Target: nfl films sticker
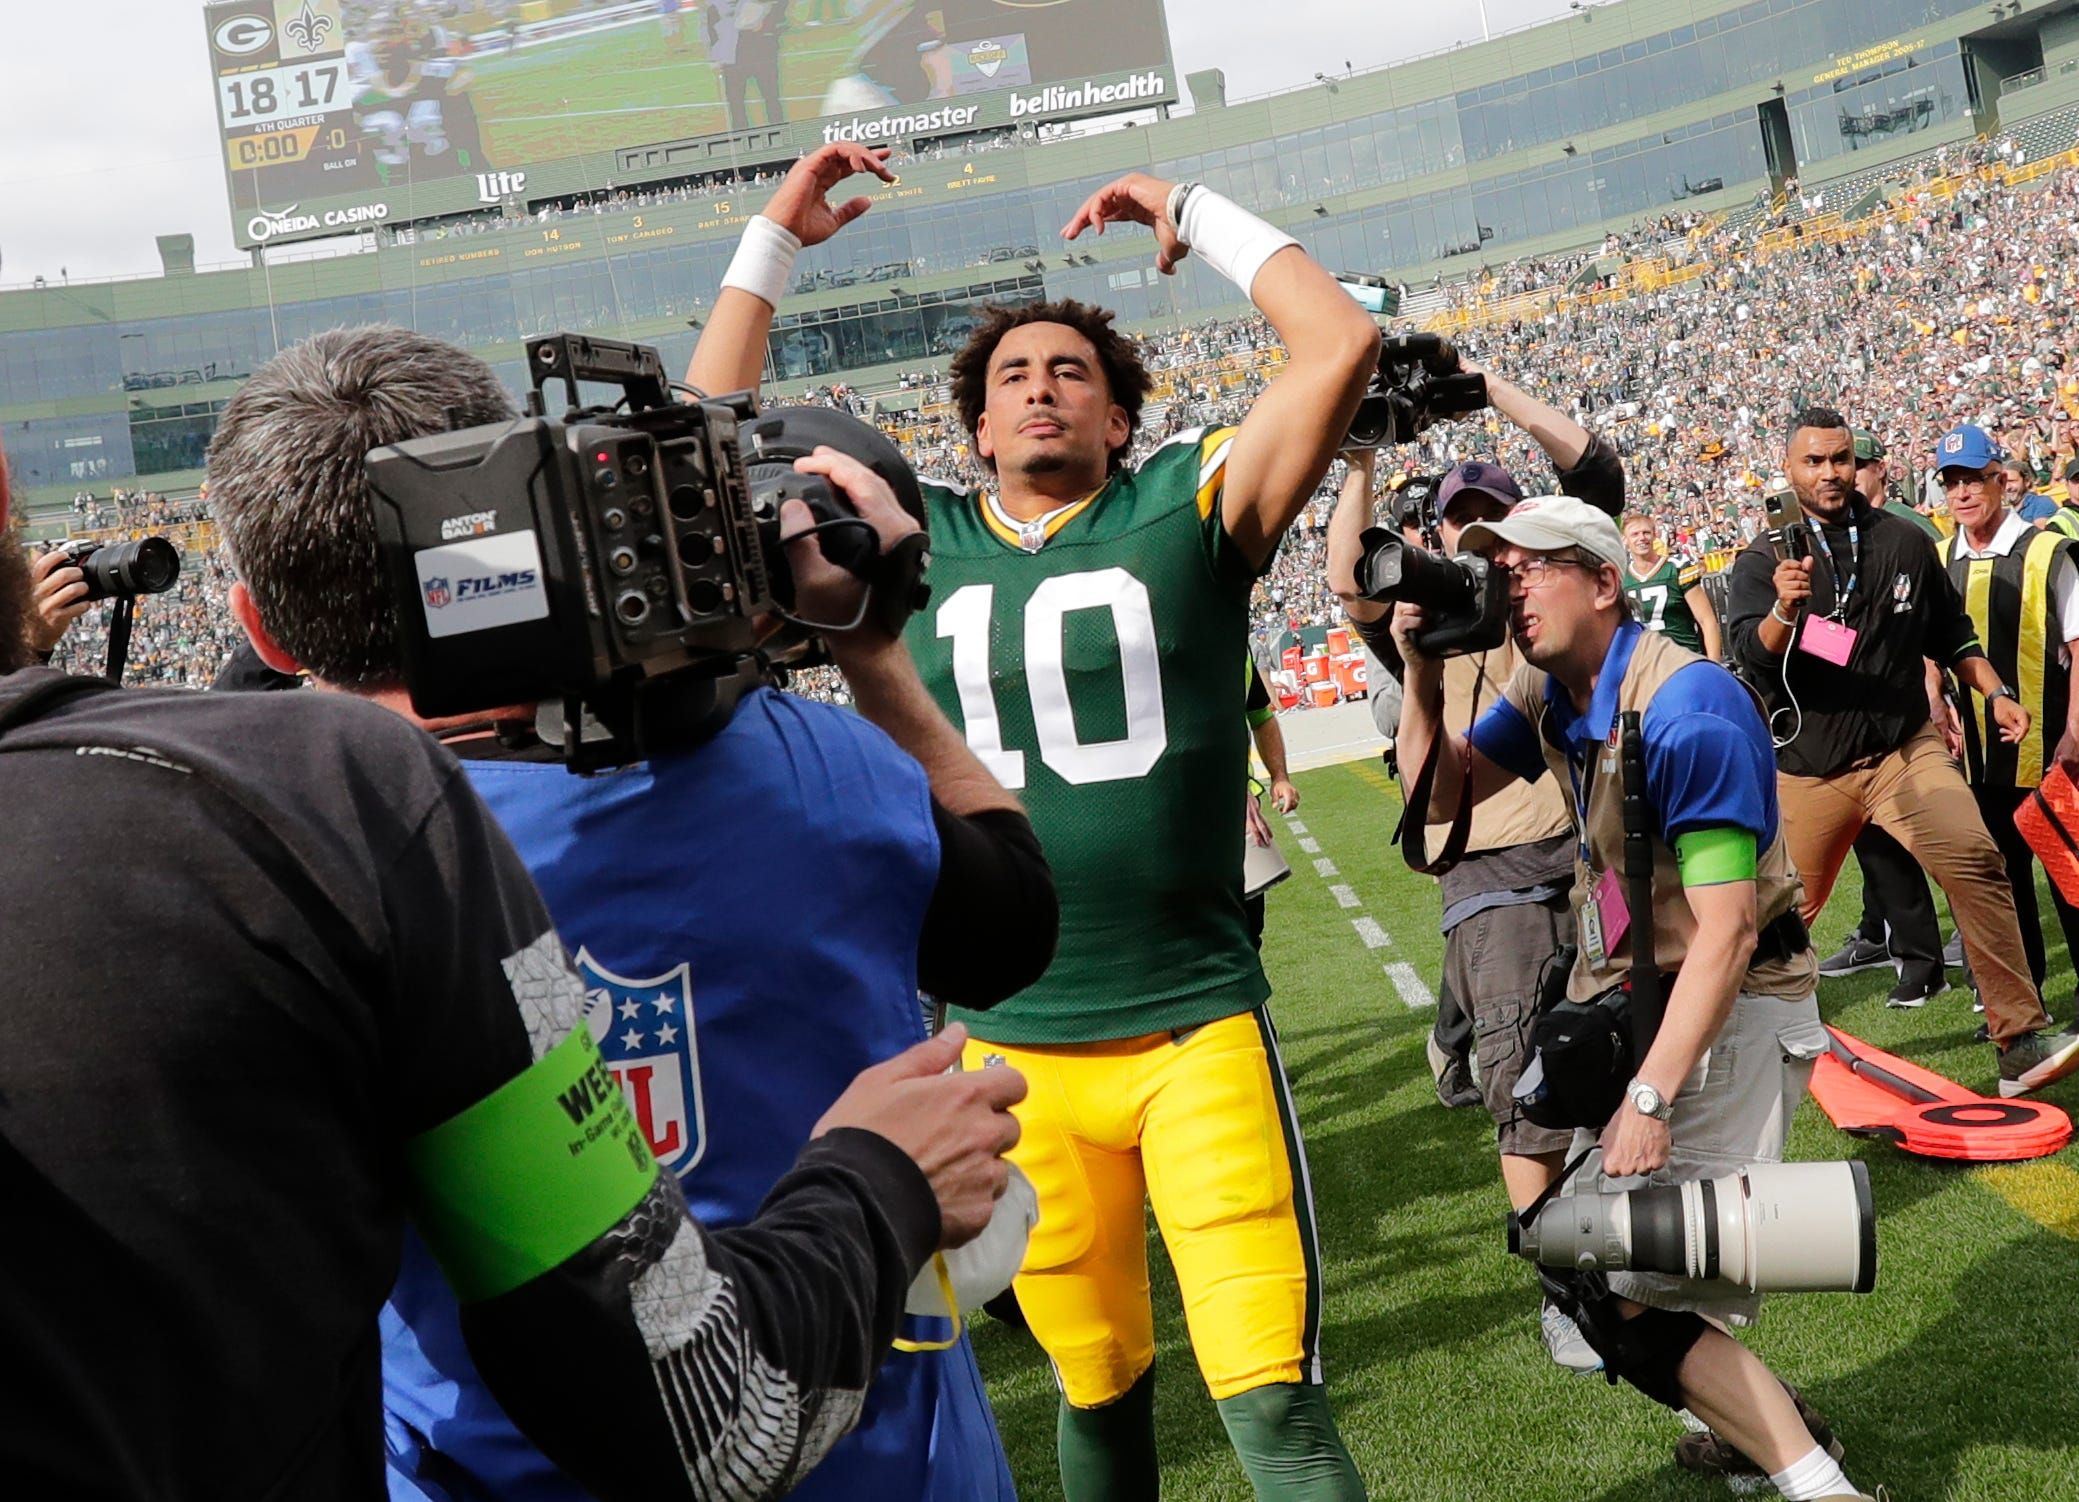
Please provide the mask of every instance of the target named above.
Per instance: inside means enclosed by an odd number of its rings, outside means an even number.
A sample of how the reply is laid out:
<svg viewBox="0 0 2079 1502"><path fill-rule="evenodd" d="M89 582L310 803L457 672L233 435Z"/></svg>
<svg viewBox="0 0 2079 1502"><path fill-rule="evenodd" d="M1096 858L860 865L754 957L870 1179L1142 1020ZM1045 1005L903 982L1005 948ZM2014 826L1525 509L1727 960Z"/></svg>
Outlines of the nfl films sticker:
<svg viewBox="0 0 2079 1502"><path fill-rule="evenodd" d="M546 618L549 612L536 535L531 529L498 536L480 537L421 551L414 558L429 636L437 639Z"/></svg>

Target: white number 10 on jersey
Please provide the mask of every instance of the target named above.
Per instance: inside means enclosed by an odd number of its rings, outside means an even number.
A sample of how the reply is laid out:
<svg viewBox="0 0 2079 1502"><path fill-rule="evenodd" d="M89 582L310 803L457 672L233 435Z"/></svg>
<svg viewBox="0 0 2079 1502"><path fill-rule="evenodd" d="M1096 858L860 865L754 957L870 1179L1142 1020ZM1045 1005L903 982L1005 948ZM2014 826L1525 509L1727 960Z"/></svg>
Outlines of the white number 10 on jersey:
<svg viewBox="0 0 2079 1502"><path fill-rule="evenodd" d="M1025 608L1023 654L1027 690L1042 761L1068 784L1086 784L1138 778L1150 771L1167 746L1159 653L1149 594L1144 584L1117 567L1048 578L1035 590ZM959 589L938 609L935 619L937 637L951 639L954 677L969 746L1006 789L1025 787L1025 752L1005 748L990 672L989 646L995 586L977 583ZM1087 743L1078 739L1063 658L1065 618L1070 611L1109 609L1120 650L1127 732L1121 739Z"/></svg>

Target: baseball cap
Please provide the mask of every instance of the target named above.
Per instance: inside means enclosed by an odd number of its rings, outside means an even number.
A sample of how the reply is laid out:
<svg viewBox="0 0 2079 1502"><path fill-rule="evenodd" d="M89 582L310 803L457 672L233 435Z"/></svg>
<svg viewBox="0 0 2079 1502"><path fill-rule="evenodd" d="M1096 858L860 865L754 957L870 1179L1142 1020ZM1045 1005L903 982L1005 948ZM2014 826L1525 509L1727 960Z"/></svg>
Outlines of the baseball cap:
<svg viewBox="0 0 2079 1502"><path fill-rule="evenodd" d="M1559 494L1526 499L1499 521L1474 523L1461 534L1461 547L1473 551L1498 541L1541 553L1576 548L1622 570L1629 556L1616 523L1606 512L1579 499Z"/></svg>
<svg viewBox="0 0 2079 1502"><path fill-rule="evenodd" d="M1937 448L1936 461L1938 469L1954 468L1980 470L2001 461L2002 455L1991 437L1981 427L1966 423L1955 427L1942 438Z"/></svg>
<svg viewBox="0 0 2079 1502"><path fill-rule="evenodd" d="M1887 457L1886 449L1880 440L1868 430L1858 429L1853 431L1854 452L1858 465L1880 461Z"/></svg>
<svg viewBox="0 0 2079 1502"><path fill-rule="evenodd" d="M1434 476L1402 475L1390 483L1395 496L1391 507L1395 525L1401 529L1420 528L1428 524L1432 500L1439 483Z"/></svg>
<svg viewBox="0 0 2079 1502"><path fill-rule="evenodd" d="M1514 478L1499 465L1480 461L1468 461L1458 465L1444 477L1437 494L1437 512L1439 516L1448 515L1453 502L1462 492L1470 490L1490 497L1511 508L1524 501L1523 492Z"/></svg>
<svg viewBox="0 0 2079 1502"><path fill-rule="evenodd" d="M2079 456L2068 462L2063 471L2063 478L2067 481L2079 481Z"/></svg>

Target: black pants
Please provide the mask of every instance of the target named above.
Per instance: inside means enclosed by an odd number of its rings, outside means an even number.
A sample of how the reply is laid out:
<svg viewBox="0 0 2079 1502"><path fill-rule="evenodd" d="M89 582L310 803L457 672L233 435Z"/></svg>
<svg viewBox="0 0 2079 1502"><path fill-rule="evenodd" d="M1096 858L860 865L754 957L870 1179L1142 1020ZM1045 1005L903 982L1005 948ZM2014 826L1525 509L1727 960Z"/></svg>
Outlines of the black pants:
<svg viewBox="0 0 2079 1502"><path fill-rule="evenodd" d="M1974 787L1981 814L2006 864L2013 890L2016 912L2030 973L2040 991L2046 974L2046 957L2035 884L2036 856L2014 825L2014 814L2033 790L1995 787ZM2079 914L2053 882L2051 886L2052 900L2072 961L2079 965Z"/></svg>
<svg viewBox="0 0 2079 1502"><path fill-rule="evenodd" d="M777 125L785 120L785 109L778 80L779 48L777 37L764 33L745 33L738 37L737 64L720 69L724 86L729 130L739 131L749 128L751 122L748 109L748 83L756 81L764 103L765 125Z"/></svg>
<svg viewBox="0 0 2079 1502"><path fill-rule="evenodd" d="M1902 974L1942 973L1941 936L1933 898L1924 872L1900 843L1882 828L1870 823L1855 840L1852 848L1863 875L1863 915L1857 934L1870 944L1889 942L1892 957L1903 965Z"/></svg>

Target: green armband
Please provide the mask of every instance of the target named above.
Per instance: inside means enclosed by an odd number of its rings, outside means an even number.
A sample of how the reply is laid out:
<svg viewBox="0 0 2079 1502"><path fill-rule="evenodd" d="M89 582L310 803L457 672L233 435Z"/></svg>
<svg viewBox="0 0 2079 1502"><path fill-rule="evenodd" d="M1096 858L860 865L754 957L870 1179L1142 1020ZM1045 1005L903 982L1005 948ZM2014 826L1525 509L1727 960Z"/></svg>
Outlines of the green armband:
<svg viewBox="0 0 2079 1502"><path fill-rule="evenodd" d="M1749 831L1733 827L1715 827L1691 831L1677 837L1675 847L1682 885L1686 888L1755 880L1758 868L1756 837Z"/></svg>
<svg viewBox="0 0 2079 1502"><path fill-rule="evenodd" d="M589 1031L582 1025L534 1065L468 1109L405 1144L413 1218L462 1301L477 1302L510 1291L561 1265L624 1219L650 1192L662 1170Z"/></svg>
<svg viewBox="0 0 2079 1502"><path fill-rule="evenodd" d="M1268 706L1259 709L1245 710L1248 725L1252 730L1275 718L1275 710Z"/></svg>

